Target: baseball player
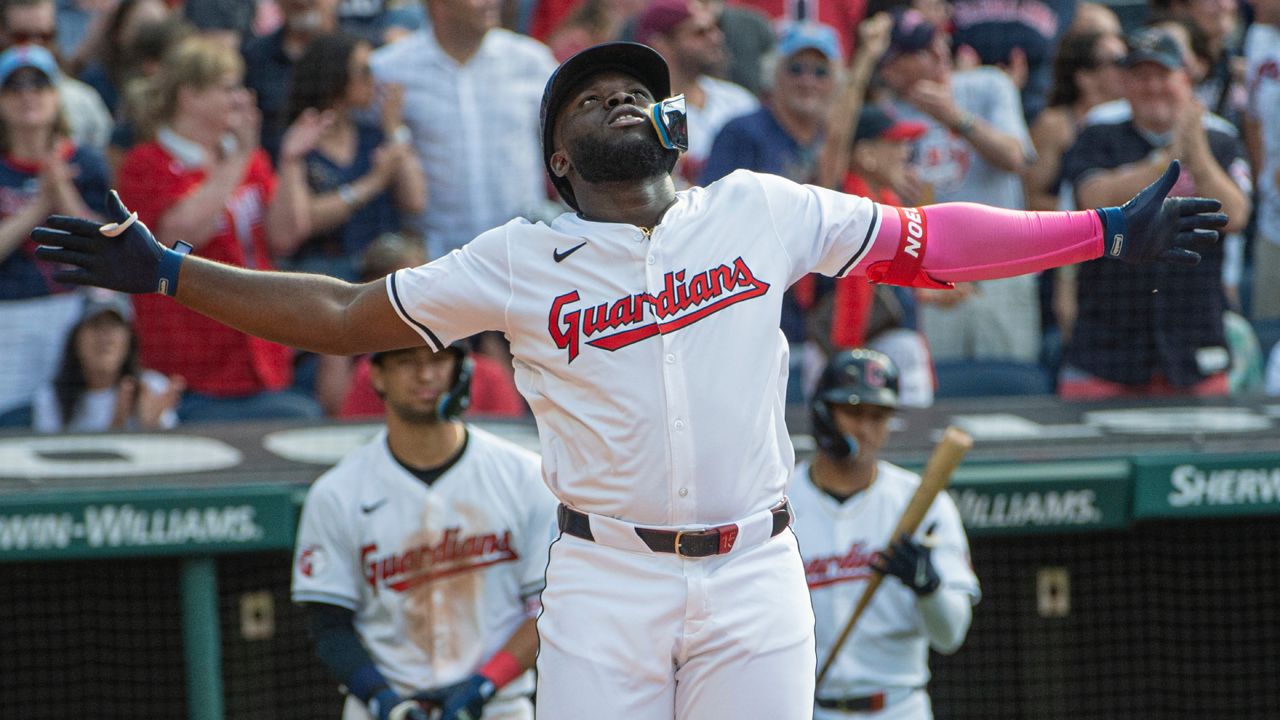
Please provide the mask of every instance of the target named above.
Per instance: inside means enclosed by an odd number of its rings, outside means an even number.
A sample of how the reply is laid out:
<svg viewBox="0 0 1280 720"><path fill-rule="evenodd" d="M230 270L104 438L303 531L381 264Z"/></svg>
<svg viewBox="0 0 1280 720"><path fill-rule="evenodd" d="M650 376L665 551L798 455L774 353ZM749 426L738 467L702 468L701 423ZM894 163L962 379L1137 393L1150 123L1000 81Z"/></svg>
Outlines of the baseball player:
<svg viewBox="0 0 1280 720"><path fill-rule="evenodd" d="M932 716L927 692L929 647L948 654L960 648L970 624L972 606L980 599L979 585L969 563L968 542L955 504L945 492L937 497L914 536L889 537L920 483L919 475L876 458L888 436L890 420L898 403L899 372L887 356L874 350L858 349L839 353L830 360L820 379L811 405L813 433L819 449L811 463L799 464L789 495L796 514L795 527L815 612L818 658L826 658L860 598L874 568L898 579L881 586L817 690L814 713L816 720L872 718L879 720L930 720ZM888 559L876 551L889 547Z"/></svg>
<svg viewBox="0 0 1280 720"><path fill-rule="evenodd" d="M110 225L57 216L33 234L45 259L73 265L55 275L62 281L173 295L178 302L249 333L322 353L347 354L426 344L436 350L481 330L501 330L510 339L518 388L531 407L539 428L543 478L559 500L559 537L550 549L539 630L537 713L544 718L627 718L631 720L742 717L800 720L812 714L815 658L812 611L784 494L795 460L783 414L789 350L778 329L783 290L809 271L924 287L1024 273L1106 255L1122 262L1197 261L1191 243L1217 239L1213 229L1226 221L1213 199L1165 199L1178 167L1124 206L1071 213L1019 213L966 203L902 209L749 171L736 172L706 187L676 193L670 172L687 141L681 97L670 98L666 61L647 46L619 42L591 47L565 61L550 78L542 100L542 150L553 183L572 210L547 224L515 219L430 264L393 273L383 284L351 285L331 278L231 268L163 246L112 197Z"/></svg>
<svg viewBox="0 0 1280 720"><path fill-rule="evenodd" d="M555 502L540 479L537 456L456 419L467 406L472 364L463 346L453 344L437 352L423 346L375 354L370 379L386 406L386 429L318 479L307 496L298 533L293 578L293 601L305 604L317 653L347 690L343 720L425 720L430 709L442 720L532 720L532 667L537 644L533 616L554 528Z"/></svg>

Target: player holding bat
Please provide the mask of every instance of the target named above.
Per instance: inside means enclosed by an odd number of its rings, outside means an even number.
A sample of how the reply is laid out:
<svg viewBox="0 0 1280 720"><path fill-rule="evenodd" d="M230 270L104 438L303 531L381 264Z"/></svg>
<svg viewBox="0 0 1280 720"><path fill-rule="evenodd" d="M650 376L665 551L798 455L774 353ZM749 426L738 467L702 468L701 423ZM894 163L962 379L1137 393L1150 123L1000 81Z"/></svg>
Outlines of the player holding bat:
<svg viewBox="0 0 1280 720"><path fill-rule="evenodd" d="M921 482L920 476L877 458L889 434L889 423L898 404L898 372L887 355L861 348L834 356L823 373L813 400L813 433L819 449L812 462L799 465L789 493L796 515L795 526L815 614L818 659L828 658L856 604L867 588L875 570L888 576L859 619L855 633L839 649L816 693L814 720L859 719L927 720L933 716L927 691L929 647L945 653L955 652L963 642L981 590L969 562L968 543L956 506L946 492L938 494L915 533L890 537Z"/></svg>

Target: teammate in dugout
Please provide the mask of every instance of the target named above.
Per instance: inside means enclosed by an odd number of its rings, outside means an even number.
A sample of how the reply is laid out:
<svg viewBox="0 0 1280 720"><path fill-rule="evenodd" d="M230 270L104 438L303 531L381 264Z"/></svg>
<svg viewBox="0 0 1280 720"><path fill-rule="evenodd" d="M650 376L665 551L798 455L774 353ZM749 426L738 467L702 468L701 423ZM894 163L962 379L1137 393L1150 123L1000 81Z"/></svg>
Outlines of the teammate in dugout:
<svg viewBox="0 0 1280 720"><path fill-rule="evenodd" d="M533 614L543 582L547 546L553 536L555 501L541 481L536 455L458 420L467 406L472 365L465 346L456 343L438 352L423 346L375 354L370 379L386 406L386 429L315 481L305 501L295 552L292 599L305 605L317 654L348 690L343 720L426 720L430 710L438 720L532 720L532 666L537 645Z"/></svg>
<svg viewBox="0 0 1280 720"><path fill-rule="evenodd" d="M858 349L839 353L831 359L820 378L811 405L813 434L819 449L811 463L800 463L788 495L796 511L795 526L815 613L818 659L826 658L860 598L873 569L898 579L881 587L833 663L830 671L816 692L814 719L931 720L932 712L927 692L929 647L950 654L962 645L981 591L969 561L968 542L956 505L945 492L938 495L915 536L889 537L920 482L919 475L879 459L898 400L899 374L889 357L873 350ZM887 556L876 550L889 547Z"/></svg>
<svg viewBox="0 0 1280 720"><path fill-rule="evenodd" d="M545 166L571 211L546 224L515 219L430 264L399 271L380 284L353 285L321 276L253 271L216 264L162 245L113 198L110 225L57 216L33 233L44 259L74 265L55 274L61 281L105 286L136 293L166 292L181 303L251 334L322 353L351 354L426 344L435 350L482 330L503 331L511 341L517 384L539 424L543 477L559 501L560 536L550 548L539 630L537 712L541 718L762 718L798 720L812 714L815 672L814 619L784 491L794 468L794 453L783 417L789 348L778 330L783 290L810 271L925 287L1026 273L1106 255L1124 262L1196 262L1195 243L1213 241L1225 219L1214 199L1165 199L1178 167L1123 206L1072 213L1027 213L959 203L908 209L741 170L706 187L676 193L670 172L686 139L664 60L650 48L629 42L591 47L559 65L544 91L541 128Z"/></svg>

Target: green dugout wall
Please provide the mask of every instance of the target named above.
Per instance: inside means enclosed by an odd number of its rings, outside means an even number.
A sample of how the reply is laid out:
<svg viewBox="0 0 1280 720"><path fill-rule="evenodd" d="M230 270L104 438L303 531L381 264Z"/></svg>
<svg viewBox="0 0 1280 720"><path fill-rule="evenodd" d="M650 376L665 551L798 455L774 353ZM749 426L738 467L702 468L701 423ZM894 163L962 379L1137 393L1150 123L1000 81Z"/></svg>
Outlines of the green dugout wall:
<svg viewBox="0 0 1280 720"><path fill-rule="evenodd" d="M1275 718L1280 702L1280 522L1280 407L1264 402L1067 406L1047 398L960 403L902 414L887 456L909 467L921 467L939 430L956 423L975 435L976 448L954 478L951 493L967 525L984 596L965 647L956 656L934 659L931 689L938 718ZM244 425L207 427L168 435L0 436L0 717L337 718L342 698L310 652L301 616L288 600L292 540L307 485L338 457L373 435L375 425ZM483 426L536 449L531 426L483 422ZM799 416L791 422L799 457L812 447Z"/></svg>

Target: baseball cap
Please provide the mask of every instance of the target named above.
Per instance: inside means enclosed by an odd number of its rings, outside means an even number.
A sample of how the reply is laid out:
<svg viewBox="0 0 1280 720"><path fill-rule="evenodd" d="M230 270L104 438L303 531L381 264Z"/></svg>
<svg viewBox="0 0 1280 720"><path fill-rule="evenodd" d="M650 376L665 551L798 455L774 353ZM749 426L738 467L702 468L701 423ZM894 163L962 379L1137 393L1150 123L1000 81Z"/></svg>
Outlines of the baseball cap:
<svg viewBox="0 0 1280 720"><path fill-rule="evenodd" d="M837 62L842 61L842 53L839 39L835 29L828 25L815 22L800 21L787 23L781 26L778 37L777 52L783 58L787 58L805 50L816 50L832 61Z"/></svg>
<svg viewBox="0 0 1280 720"><path fill-rule="evenodd" d="M647 44L653 37L670 34L680 23L693 16L687 0L655 0L637 19L634 33L634 37L637 42Z"/></svg>
<svg viewBox="0 0 1280 720"><path fill-rule="evenodd" d="M92 289L86 293L83 309L81 316L81 322L85 322L103 313L113 313L126 323L132 323L134 318L134 311L130 300L127 295L118 292L100 289Z"/></svg>
<svg viewBox="0 0 1280 720"><path fill-rule="evenodd" d="M927 131L927 127L924 123L907 121L894 118L882 109L872 105L866 105L861 111L854 137L855 141L859 140L874 139L897 141L905 141L917 139Z"/></svg>
<svg viewBox="0 0 1280 720"><path fill-rule="evenodd" d="M1129 52L1121 62L1122 67L1130 68L1145 62L1154 62L1172 70L1182 69L1185 65L1182 49L1175 38L1165 31L1155 28L1147 28L1136 32L1128 38Z"/></svg>
<svg viewBox="0 0 1280 720"><path fill-rule="evenodd" d="M52 54L43 47L36 45L17 45L0 54L0 87L6 82L14 72L24 68L33 68L39 71L49 79L51 83L56 81L59 75L58 65Z"/></svg>
<svg viewBox="0 0 1280 720"><path fill-rule="evenodd" d="M540 107L540 121L544 166L553 184L567 204L575 210L579 208L568 179L555 176L550 167L550 159L554 149L554 125L559 109L567 98L582 82L599 73L609 71L621 72L636 78L650 91L656 100L667 99L671 91L668 67L664 58L655 49L639 43L618 41L596 45L581 51L560 64L550 77L545 88Z"/></svg>
<svg viewBox="0 0 1280 720"><path fill-rule="evenodd" d="M917 10L909 8L899 8L892 12L893 25L889 46L884 56L884 60L929 48L939 30Z"/></svg>

